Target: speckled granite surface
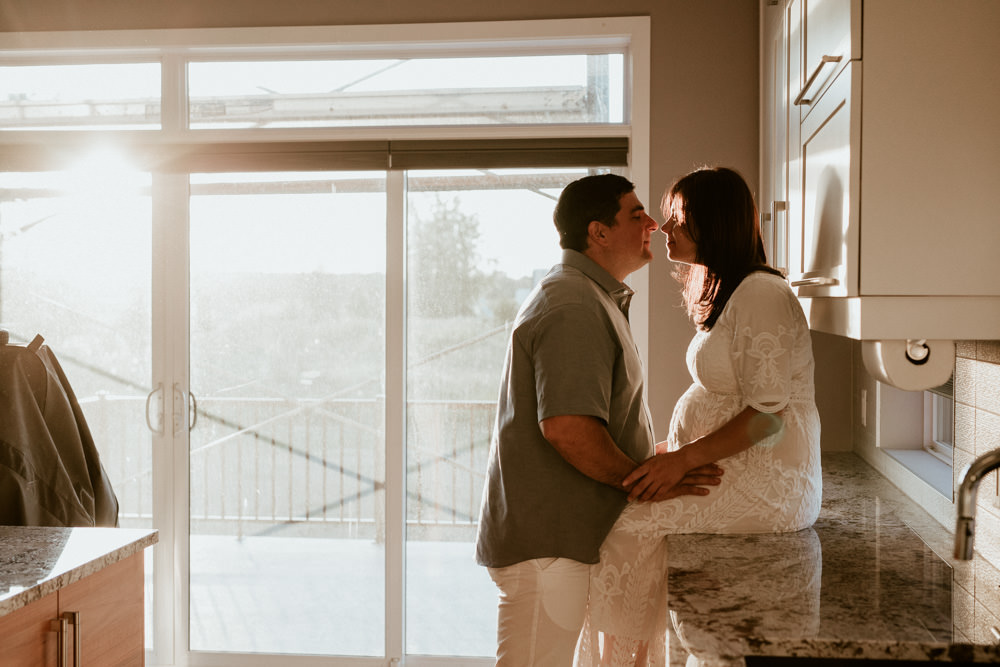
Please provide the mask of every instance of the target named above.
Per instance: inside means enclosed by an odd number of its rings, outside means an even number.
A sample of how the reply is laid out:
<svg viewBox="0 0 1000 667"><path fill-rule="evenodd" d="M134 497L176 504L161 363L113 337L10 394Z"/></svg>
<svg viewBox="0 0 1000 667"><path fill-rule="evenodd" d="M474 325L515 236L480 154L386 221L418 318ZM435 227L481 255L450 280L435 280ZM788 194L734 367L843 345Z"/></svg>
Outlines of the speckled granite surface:
<svg viewBox="0 0 1000 667"><path fill-rule="evenodd" d="M669 603L676 630L670 639L671 666L683 665L691 654L705 665L743 665L745 656L764 656L948 661L1000 663L1000 648L991 630L975 633L964 628L963 610L952 593L986 571L975 563L956 561L951 557L952 534L859 458L850 453L824 453L824 496L822 514L813 528L789 535L691 535L669 537ZM983 600L976 603L995 606L986 612L1000 617L1000 601Z"/></svg>
<svg viewBox="0 0 1000 667"><path fill-rule="evenodd" d="M59 528L0 526L0 616L3 616L144 549L157 542L157 532L153 530L107 528Z"/></svg>

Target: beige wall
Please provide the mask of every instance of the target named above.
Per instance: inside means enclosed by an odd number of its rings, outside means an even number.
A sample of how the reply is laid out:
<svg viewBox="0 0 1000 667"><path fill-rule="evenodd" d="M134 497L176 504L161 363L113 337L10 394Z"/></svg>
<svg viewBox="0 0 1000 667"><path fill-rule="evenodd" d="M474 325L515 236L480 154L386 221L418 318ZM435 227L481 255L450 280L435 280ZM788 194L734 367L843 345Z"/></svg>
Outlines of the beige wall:
<svg viewBox="0 0 1000 667"><path fill-rule="evenodd" d="M756 188L758 163L758 4L749 0L503 0L295 0L291 2L247 0L0 0L0 31L278 26L575 18L607 16L649 16L651 25L651 145L650 192L647 207L658 213L659 197L672 180L701 163L722 163L740 170ZM689 383L682 357L693 331L678 307L677 290L661 245L650 271L649 394L657 435L665 437L670 408Z"/></svg>

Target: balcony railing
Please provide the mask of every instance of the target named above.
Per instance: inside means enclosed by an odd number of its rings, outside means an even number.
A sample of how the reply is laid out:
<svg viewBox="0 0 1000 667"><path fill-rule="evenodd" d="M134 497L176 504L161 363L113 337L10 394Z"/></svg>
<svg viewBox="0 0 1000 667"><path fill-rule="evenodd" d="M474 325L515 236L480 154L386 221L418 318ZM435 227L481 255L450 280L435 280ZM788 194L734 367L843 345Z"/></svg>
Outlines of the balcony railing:
<svg viewBox="0 0 1000 667"><path fill-rule="evenodd" d="M249 535L274 534L303 536L364 537L380 540L384 537L384 479L385 459L383 402L379 399L294 400L274 398L201 398L198 403L198 419L191 433L190 468L190 513L192 533ZM406 455L408 532L417 539L471 540L474 536L495 408L494 401L425 401L408 401ZM103 395L81 401L91 430L119 500L121 522L125 524L152 525L152 465L149 433L141 417L143 398ZM388 449L397 451L404 443L390 443Z"/></svg>

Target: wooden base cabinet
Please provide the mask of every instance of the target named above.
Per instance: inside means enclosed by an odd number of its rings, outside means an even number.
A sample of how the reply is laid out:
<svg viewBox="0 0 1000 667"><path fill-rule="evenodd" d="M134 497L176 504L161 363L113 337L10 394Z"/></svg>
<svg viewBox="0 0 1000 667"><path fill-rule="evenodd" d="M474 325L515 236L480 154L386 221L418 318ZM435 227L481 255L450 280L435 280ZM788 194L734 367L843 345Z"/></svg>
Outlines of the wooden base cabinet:
<svg viewBox="0 0 1000 667"><path fill-rule="evenodd" d="M140 552L69 585L0 619L0 667L131 667L144 665L144 560Z"/></svg>

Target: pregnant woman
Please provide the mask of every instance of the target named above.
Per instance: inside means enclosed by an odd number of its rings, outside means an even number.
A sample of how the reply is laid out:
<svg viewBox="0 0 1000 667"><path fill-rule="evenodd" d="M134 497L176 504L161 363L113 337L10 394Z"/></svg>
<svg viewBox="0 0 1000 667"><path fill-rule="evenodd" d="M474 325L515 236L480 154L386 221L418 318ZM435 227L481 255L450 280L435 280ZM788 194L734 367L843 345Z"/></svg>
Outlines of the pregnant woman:
<svg viewBox="0 0 1000 667"><path fill-rule="evenodd" d="M780 273L766 264L752 193L740 175L727 168L704 168L682 177L662 199L669 259L677 263L687 312L698 329L687 350L687 366L694 381L673 410L668 440L656 446L658 454L641 465L624 481L631 500L600 549L600 563L592 568L589 608L576 659L579 667L665 665L668 616L666 598L667 535L677 533L765 533L797 531L811 526L818 516L821 501L820 424L814 399L813 362L809 329L799 303ZM672 484L688 470L715 461L725 470L721 483L706 496L688 496L660 502L645 502L661 485Z"/></svg>

